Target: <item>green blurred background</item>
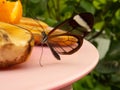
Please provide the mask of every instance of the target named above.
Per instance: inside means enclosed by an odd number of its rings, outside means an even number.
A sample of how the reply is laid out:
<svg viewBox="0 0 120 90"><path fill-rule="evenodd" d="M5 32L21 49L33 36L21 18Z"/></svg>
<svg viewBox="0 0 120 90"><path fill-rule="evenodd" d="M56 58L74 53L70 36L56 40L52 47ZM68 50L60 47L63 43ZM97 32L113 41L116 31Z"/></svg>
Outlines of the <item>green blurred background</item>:
<svg viewBox="0 0 120 90"><path fill-rule="evenodd" d="M93 14L95 18L95 23L93 29L93 30L87 39L88 40L95 45L98 50L100 54L100 59L99 63L96 67L90 74L86 76L82 79L78 81L73 84L73 89L76 90L120 90L120 0L21 0L23 5L23 12L24 10L23 16L31 17L34 18L38 18L46 23L51 26L54 26L64 20L75 14L85 12L89 12Z"/></svg>

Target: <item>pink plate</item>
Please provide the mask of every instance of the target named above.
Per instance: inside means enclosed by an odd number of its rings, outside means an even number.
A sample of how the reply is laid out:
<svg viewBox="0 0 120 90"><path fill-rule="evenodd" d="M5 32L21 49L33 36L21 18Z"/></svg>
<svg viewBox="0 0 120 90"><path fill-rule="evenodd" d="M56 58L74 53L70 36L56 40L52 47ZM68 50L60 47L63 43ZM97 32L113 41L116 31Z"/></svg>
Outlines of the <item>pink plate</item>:
<svg viewBox="0 0 120 90"><path fill-rule="evenodd" d="M83 45L79 51L71 55L61 55L61 61L56 60L49 49L50 48L44 47L43 50L42 63L43 67L42 68L39 64L39 60L41 52L41 47L34 47L30 57L28 61L24 63L11 68L6 70L0 70L0 90L52 90L62 88L73 83L89 73L96 65L98 62L99 57L98 52L94 46L90 43L87 41L85 39Z"/></svg>

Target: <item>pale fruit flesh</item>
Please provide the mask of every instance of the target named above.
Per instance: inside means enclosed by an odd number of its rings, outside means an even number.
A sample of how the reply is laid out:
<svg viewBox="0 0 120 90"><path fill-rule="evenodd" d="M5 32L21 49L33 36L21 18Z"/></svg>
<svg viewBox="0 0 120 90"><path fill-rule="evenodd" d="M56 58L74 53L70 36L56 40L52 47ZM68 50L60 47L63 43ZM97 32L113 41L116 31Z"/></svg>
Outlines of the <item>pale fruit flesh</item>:
<svg viewBox="0 0 120 90"><path fill-rule="evenodd" d="M0 23L0 68L3 68L11 66L22 63L22 62L26 61L28 56L29 56L32 49L33 43L34 45L33 37L31 33L31 32L28 31L19 27L9 24L1 22Z"/></svg>

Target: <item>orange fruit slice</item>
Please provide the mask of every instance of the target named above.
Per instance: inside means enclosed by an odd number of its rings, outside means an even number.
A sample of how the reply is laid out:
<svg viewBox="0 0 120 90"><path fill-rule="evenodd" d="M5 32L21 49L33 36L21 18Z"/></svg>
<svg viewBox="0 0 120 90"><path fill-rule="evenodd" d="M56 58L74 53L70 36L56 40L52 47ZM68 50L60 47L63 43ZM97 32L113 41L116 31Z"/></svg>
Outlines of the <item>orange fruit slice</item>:
<svg viewBox="0 0 120 90"><path fill-rule="evenodd" d="M0 0L0 21L10 23L14 23L12 24L16 23L20 23L19 22L22 16L22 5L20 1L20 0L12 2L13 1Z"/></svg>

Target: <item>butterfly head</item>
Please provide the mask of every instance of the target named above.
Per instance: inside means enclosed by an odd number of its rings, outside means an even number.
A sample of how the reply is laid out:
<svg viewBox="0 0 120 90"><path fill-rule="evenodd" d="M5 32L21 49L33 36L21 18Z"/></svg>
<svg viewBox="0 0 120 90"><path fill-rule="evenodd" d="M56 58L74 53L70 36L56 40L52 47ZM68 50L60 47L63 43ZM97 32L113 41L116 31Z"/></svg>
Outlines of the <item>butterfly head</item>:
<svg viewBox="0 0 120 90"><path fill-rule="evenodd" d="M47 42L48 38L47 34L43 31L41 32L42 36L41 44L45 44Z"/></svg>

